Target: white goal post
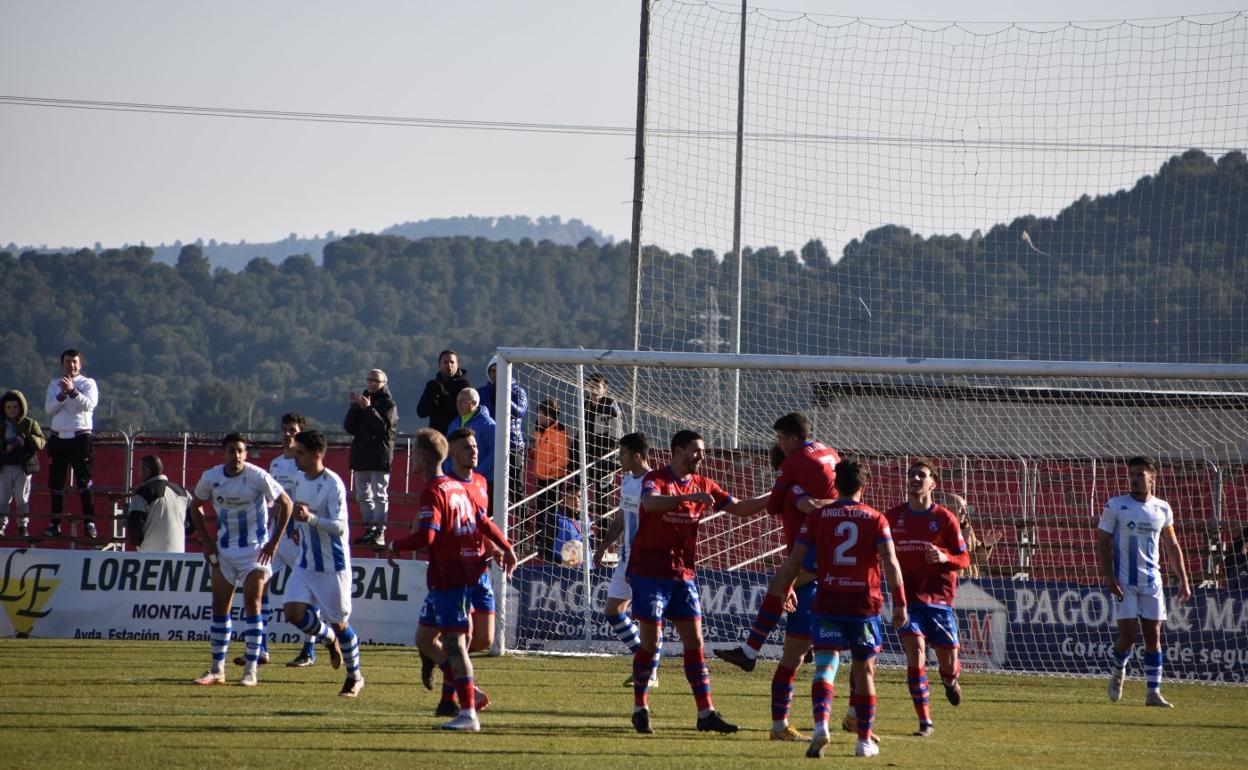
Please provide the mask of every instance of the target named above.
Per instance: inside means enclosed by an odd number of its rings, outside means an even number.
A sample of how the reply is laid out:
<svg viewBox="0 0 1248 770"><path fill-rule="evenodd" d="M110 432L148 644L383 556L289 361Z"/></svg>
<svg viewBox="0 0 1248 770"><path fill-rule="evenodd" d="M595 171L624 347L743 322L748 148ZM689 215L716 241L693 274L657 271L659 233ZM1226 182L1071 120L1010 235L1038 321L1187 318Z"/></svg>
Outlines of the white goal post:
<svg viewBox="0 0 1248 770"><path fill-rule="evenodd" d="M1248 613L1242 592L1228 588L1229 544L1248 523L1248 365L753 355L609 350L500 348L496 384L506 394L514 379L529 391L530 413L544 400L565 416L572 460L561 476L537 484L529 467L522 498L508 500L509 463L495 461L493 519L516 545L522 564L510 586L495 582L499 599L495 653L526 651L622 654L623 648L606 627L601 608L612 570L592 568L593 538L615 506L615 461L586 445L585 383L591 372L602 375L623 413L624 429L646 432L657 464L665 463L669 436L677 429L692 428L707 438L707 473L738 497L765 492L773 477L767 459L774 419L793 410L808 415L818 439L867 463L873 475L865 499L882 511L904 499L903 474L911 458L931 458L941 470L943 493L963 498L976 536L972 568L961 582L958 605L965 664L970 668L1069 675L1100 674L1111 635L1112 603L1097 579L1093 546L1101 506L1126 488L1124 458L1143 453L1161 462L1157 494L1171 502L1196 596L1186 607L1172 606L1166 633L1168 675L1194 681L1242 681L1248 668ZM747 520L707 517L699 546L699 579L708 647L741 640L782 552L778 523L765 516ZM549 544L540 544L542 521L575 519L583 557L566 566ZM507 458L511 444L507 419L497 421L494 456ZM882 662L898 662L899 647L891 637ZM763 653L777 653L778 631ZM577 496L559 500L565 488Z"/></svg>

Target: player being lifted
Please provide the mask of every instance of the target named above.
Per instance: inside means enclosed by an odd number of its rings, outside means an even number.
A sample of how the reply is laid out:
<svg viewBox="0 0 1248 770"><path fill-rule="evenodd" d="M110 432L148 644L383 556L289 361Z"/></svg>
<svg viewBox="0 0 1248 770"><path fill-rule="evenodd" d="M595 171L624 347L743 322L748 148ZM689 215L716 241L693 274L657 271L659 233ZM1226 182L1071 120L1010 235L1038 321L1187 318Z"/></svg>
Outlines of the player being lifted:
<svg viewBox="0 0 1248 770"><path fill-rule="evenodd" d="M211 666L195 683L204 685L225 684L225 665L232 628L231 607L237 585L242 584L244 591L244 637L246 649L244 671L240 684L254 687L257 683L257 668L264 628L261 606L265 585L271 573L271 562L292 511L292 501L275 479L261 468L246 462L247 441L240 433L229 433L222 440L224 463L207 470L196 485L190 510L191 520L201 539L204 557L212 566L212 619L210 627ZM213 506L217 523L216 538L209 534L202 508L210 500ZM274 527L270 532L268 509L270 503L277 503Z"/></svg>
<svg viewBox="0 0 1248 770"><path fill-rule="evenodd" d="M298 563L287 585L284 609L287 619L304 633L329 647L332 668L338 669L345 661L347 672L340 696L354 699L364 687L364 679L360 669L359 639L349 623L352 606L352 578L345 485L337 474L323 465L327 444L325 437L320 431L302 431L294 437L295 460L301 473L297 483L293 517L297 523L300 548Z"/></svg>
<svg viewBox="0 0 1248 770"><path fill-rule="evenodd" d="M490 557L502 561L502 554L486 536L484 529L478 529L479 577L470 589L468 649L470 653L488 649L494 642L495 599L488 566ZM479 457L475 433L470 427L454 430L448 437L451 471L448 475L462 484L474 508L484 517L489 517L489 501L487 480L475 470ZM422 652L422 682L428 689L432 689L432 671L441 665L443 676L442 695L435 712L436 716L456 716L460 710L456 703L456 690L450 666L445 664L445 652L436 660ZM474 691L475 707L479 713L489 706L489 697L477 686ZM429 645L441 649L441 640L435 635Z"/></svg>
<svg viewBox="0 0 1248 770"><path fill-rule="evenodd" d="M1174 530L1174 515L1168 503L1152 495L1157 473L1157 463L1149 458L1136 456L1127 461L1130 492L1110 499L1106 504L1098 527L1096 548L1104 584L1118 600L1115 615L1119 634L1112 649L1108 694L1111 702L1119 702L1138 626L1142 632L1145 649L1142 660L1147 690L1145 705L1167 708L1173 707L1161 694L1163 655L1161 643L1161 626L1166 617L1166 607L1159 558L1159 541L1164 546L1169 566L1179 579L1179 600L1186 603L1191 597L1191 588L1182 552Z"/></svg>
<svg viewBox="0 0 1248 770"><path fill-rule="evenodd" d="M296 461L295 436L307 428L306 419L295 411L281 416L280 427L283 452L270 462L269 474L279 482L293 502L298 477L302 474ZM274 557L272 568L275 575L287 566L292 572L298 568L302 550L295 519L292 515ZM312 637L305 634L302 649L296 657L287 663L286 667L307 667L315 664L316 647ZM267 584L262 603L263 615L268 616L269 594ZM267 662L267 645L260 659L262 664ZM236 658L235 663L240 665L240 660Z"/></svg>
<svg viewBox="0 0 1248 770"><path fill-rule="evenodd" d="M886 512L905 586L909 622L898 631L906 657L909 690L919 722L915 736L930 737L934 732L925 667L925 639L935 650L946 697L951 705L958 706L961 698L958 627L953 607L957 589L957 571L969 566L969 556L956 515L933 500L939 477L934 466L926 460L916 460L907 471L908 500Z"/></svg>
<svg viewBox="0 0 1248 770"><path fill-rule="evenodd" d="M768 514L781 517L786 554L791 553L806 515L798 506L806 499L831 500L837 496L834 489L835 465L840 459L836 451L811 438L809 420L797 412L783 415L772 425L776 435L776 445L784 455L767 506ZM813 563L796 578L793 610L788 613L783 651L772 681L772 740L797 741L809 740L787 723L796 675L810 646L809 614L815 591ZM718 657L747 671L753 671L759 651L779 622L790 592L776 574L769 583L767 593L752 625L747 640L738 648L723 648L715 651Z"/></svg>
<svg viewBox="0 0 1248 770"><path fill-rule="evenodd" d="M402 550L427 550L429 557L427 572L428 593L421 613L416 639L417 646L453 676L460 707L458 716L442 725L442 729L477 732L480 728L476 707L473 664L468 656L466 636L469 632L469 610L471 590L478 582L481 575L479 533L483 532L504 554L503 568L509 579L517 563L511 545L489 518L474 505L460 482L441 474L441 467L448 454L447 440L434 429L417 431L413 456L414 470L425 483L421 494L417 528L410 536L389 544L393 556ZM439 634L440 646L432 642Z"/></svg>
<svg viewBox="0 0 1248 770"><path fill-rule="evenodd" d="M869 473L855 461L843 461L836 466L835 485L839 496L834 502L809 513L792 552L780 569L785 590L794 583L811 549L815 549L818 578L811 623L816 661L811 694L815 729L806 756L821 757L830 740L829 717L834 691L833 682L840 650L851 652L854 686L851 701L856 710L858 726L855 756L878 756L879 746L871 740L876 704L874 661L883 641L879 616L883 606L880 584L881 562L893 595L893 626L901 629L908 620L903 580L894 550L888 523L883 515L860 501Z"/></svg>
<svg viewBox="0 0 1248 770"><path fill-rule="evenodd" d="M699 596L693 580L697 558L697 536L700 522L711 508L739 516L750 516L765 509L768 494L739 502L713 481L699 474L706 450L701 436L692 430L679 430L671 439L671 463L664 468L652 471L643 478L639 524L632 546L627 573L633 597L635 615L640 623L641 644L634 656L633 670L635 704L631 722L638 733L652 733L648 699L650 681L664 617L674 621L682 641L684 668L698 709L697 730L724 733L737 732L737 726L726 722L713 708L709 674L704 657Z"/></svg>
<svg viewBox="0 0 1248 770"><path fill-rule="evenodd" d="M637 530L643 477L651 471L648 461L648 440L643 433L631 433L619 438L619 460L623 474L620 481L620 499L618 512L611 520L594 553L594 566L601 568L606 551L619 539L621 543L619 558L608 589L604 613L615 634L627 647L630 653L636 654L640 646L639 626L629 613L632 594L626 575L631 546ZM657 686L657 670L661 648L656 646L653 672L650 678L650 688ZM624 683L631 687L634 682L631 674Z"/></svg>

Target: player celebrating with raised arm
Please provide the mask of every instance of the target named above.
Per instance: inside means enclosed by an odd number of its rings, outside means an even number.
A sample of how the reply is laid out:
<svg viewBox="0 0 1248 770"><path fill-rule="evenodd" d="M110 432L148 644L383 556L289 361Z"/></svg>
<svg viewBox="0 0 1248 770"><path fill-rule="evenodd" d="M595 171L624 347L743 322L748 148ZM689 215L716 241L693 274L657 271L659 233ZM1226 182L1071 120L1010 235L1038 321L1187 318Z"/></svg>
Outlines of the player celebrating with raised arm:
<svg viewBox="0 0 1248 770"><path fill-rule="evenodd" d="M222 441L224 463L206 471L196 486L190 510L191 520L201 539L204 557L212 566L212 621L210 626L211 664L209 671L195 681L201 685L224 684L226 659L231 632L231 608L237 584L243 583L246 654L242 686L257 686L257 666L264 629L261 605L265 585L271 573L271 562L292 511L292 501L275 479L262 469L246 462L247 441L240 433L229 433ZM215 539L208 532L202 508L210 500L216 513L217 535ZM268 505L275 502L277 510L273 529L270 534Z"/></svg>
<svg viewBox="0 0 1248 770"><path fill-rule="evenodd" d="M791 553L806 515L799 506L806 499L833 499L836 495L834 488L835 466L840 459L836 451L811 438L809 421L804 415L794 412L781 417L772 425L776 435L776 445L784 455L767 506L768 514L781 517L786 553ZM789 613L782 656L772 680L772 740L797 741L809 740L788 723L788 719L794 683L804 655L810 648L809 612L815 591L813 564L800 574L793 589L795 605ZM750 629L748 638L740 647L715 650L718 657L747 671L753 670L759 651L779 622L789 596L788 585L782 585L777 573L769 583L767 593Z"/></svg>
<svg viewBox="0 0 1248 770"><path fill-rule="evenodd" d="M961 697L958 629L953 607L957 586L957 571L969 566L969 556L956 515L934 501L933 494L939 479L935 467L927 460L916 460L907 471L908 500L886 512L905 585L909 622L898 631L906 656L908 684L919 724L915 736L930 737L934 732L925 667L925 638L935 650L946 697L952 706L960 705Z"/></svg>
<svg viewBox="0 0 1248 770"><path fill-rule="evenodd" d="M634 656L640 647L639 624L628 614L632 595L627 579L627 569L631 545L637 531L643 477L651 471L648 461L649 442L643 433L631 433L619 438L619 461L623 473L620 483L620 499L618 512L612 518L604 535L594 553L594 567L601 567L607 550L620 540L620 558L614 571L608 590L604 613L615 634ZM657 686L657 671L660 649L656 646L654 661L655 669L650 678L650 687ZM631 687L634 682L631 674L624 683Z"/></svg>
<svg viewBox="0 0 1248 770"><path fill-rule="evenodd" d="M830 740L829 717L834 691L833 683L841 650L850 650L852 660L851 674L854 684L851 700L857 713L858 733L855 756L877 756L880 750L871 737L877 698L873 679L875 656L882 647L880 570L882 565L893 595L893 626L900 629L908 622L904 585L887 520L880 512L860 502L869 472L855 461L843 461L836 466L837 500L810 513L803 525L793 550L779 571L788 587L798 576L811 548L815 550L818 578L811 623L815 655L815 669L812 687L812 705L815 727L807 757L821 757Z"/></svg>
<svg viewBox="0 0 1248 770"><path fill-rule="evenodd" d="M413 456L414 470L426 482L421 493L417 529L408 537L390 543L392 555L404 550L427 550L429 557L427 572L428 591L422 611L416 638L417 645L426 655L449 667L454 677L460 709L456 718L442 725L443 729L476 732L481 730L476 708L474 674L465 638L469 631L468 611L472 586L477 584L480 573L479 531L504 552L504 571L509 579L516 566L516 558L510 544L490 519L474 505L460 482L441 474L441 467L449 452L446 438L432 428L417 431ZM440 633L441 646L431 642Z"/></svg>
<svg viewBox="0 0 1248 770"><path fill-rule="evenodd" d="M1155 460L1137 455L1127 460L1130 493L1112 498L1106 504L1098 527L1096 549L1104 583L1118 601L1115 614L1119 634L1113 646L1108 694L1111 702L1119 702L1138 624L1144 640L1143 668L1147 687L1146 705L1167 708L1173 707L1161 694L1163 655L1161 643L1161 626L1166 617L1166 607L1159 560L1159 541L1165 548L1168 564L1179 580L1179 600L1186 603L1192 594L1182 552L1174 530L1174 515L1168 503L1152 495L1158 469Z"/></svg>
<svg viewBox="0 0 1248 770"><path fill-rule="evenodd" d="M300 558L287 586L284 608L287 620L306 634L329 647L332 668L338 669L345 661L347 674L339 696L355 698L363 688L358 637L349 624L352 607L352 574L348 535L348 518L345 486L338 475L324 466L324 457L327 446L325 436L319 431L302 431L295 436L295 458L301 474L297 485L293 517L297 524L300 543Z"/></svg>
<svg viewBox="0 0 1248 770"><path fill-rule="evenodd" d="M700 604L694 578L699 523L711 508L739 516L750 516L765 509L768 494L739 502L713 481L698 474L706 452L702 436L691 430L680 430L671 438L671 462L667 467L649 472L643 479L639 525L633 541L627 573L640 626L641 643L633 664L635 702L632 723L638 733L651 733L648 693L664 617L674 621L684 646L684 668L698 708L697 730L724 733L737 732L737 726L726 722L713 708L709 675L704 656Z"/></svg>

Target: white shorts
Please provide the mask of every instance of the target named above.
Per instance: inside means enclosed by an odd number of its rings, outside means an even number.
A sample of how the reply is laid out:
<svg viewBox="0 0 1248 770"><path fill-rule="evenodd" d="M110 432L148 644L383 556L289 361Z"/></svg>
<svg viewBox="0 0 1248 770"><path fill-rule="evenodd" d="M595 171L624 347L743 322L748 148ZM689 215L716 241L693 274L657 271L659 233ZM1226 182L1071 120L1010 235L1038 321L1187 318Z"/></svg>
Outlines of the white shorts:
<svg viewBox="0 0 1248 770"><path fill-rule="evenodd" d="M285 596L285 603L301 603L318 607L322 619L330 623L346 623L351 613L352 607L350 570L334 572L321 572L300 568L293 571L286 587Z"/></svg>
<svg viewBox="0 0 1248 770"><path fill-rule="evenodd" d="M1162 621L1166 620L1166 608L1164 591L1160 585L1154 588L1139 586L1122 586L1123 598L1116 603L1115 620L1133 619L1140 618Z"/></svg>
<svg viewBox="0 0 1248 770"><path fill-rule="evenodd" d="M284 537L279 543L277 550L271 563L274 575L279 572L284 568L288 566L292 571L297 569L299 561L301 557L301 547L288 537Z"/></svg>
<svg viewBox="0 0 1248 770"><path fill-rule="evenodd" d="M242 586L251 573L258 570L263 572L266 580L272 575L272 569L270 565L261 565L259 561L262 546L258 545L217 551L218 564L225 579L236 586Z"/></svg>
<svg viewBox="0 0 1248 770"><path fill-rule="evenodd" d="M627 564L627 560L621 559L614 570L608 590L607 596L611 599L624 600L631 600L632 594L631 588L626 578Z"/></svg>

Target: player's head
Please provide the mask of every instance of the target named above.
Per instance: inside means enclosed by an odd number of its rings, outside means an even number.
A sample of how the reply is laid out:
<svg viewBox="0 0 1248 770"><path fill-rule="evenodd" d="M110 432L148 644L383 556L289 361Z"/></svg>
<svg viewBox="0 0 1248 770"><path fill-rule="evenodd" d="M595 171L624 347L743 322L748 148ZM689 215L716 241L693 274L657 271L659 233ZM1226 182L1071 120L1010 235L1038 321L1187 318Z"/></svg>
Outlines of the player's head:
<svg viewBox="0 0 1248 770"><path fill-rule="evenodd" d="M647 457L649 449L648 441L644 433L637 432L623 435L618 441L619 447L619 459L621 467L625 472L632 473L648 466Z"/></svg>
<svg viewBox="0 0 1248 770"><path fill-rule="evenodd" d="M280 424L283 446L284 449L293 450L293 446L295 437L298 433L307 429L307 420L301 414L292 411L282 415Z"/></svg>
<svg viewBox="0 0 1248 770"><path fill-rule="evenodd" d="M842 497L858 499L869 478L869 472L867 468L854 460L843 460L836 465L834 485Z"/></svg>
<svg viewBox="0 0 1248 770"><path fill-rule="evenodd" d="M909 494L913 496L930 496L939 482L939 475L933 463L925 459L918 459L911 463L907 472L907 489Z"/></svg>
<svg viewBox="0 0 1248 770"><path fill-rule="evenodd" d="M247 440L241 433L233 432L225 435L222 440L222 446L225 470L232 475L241 471L247 455Z"/></svg>
<svg viewBox="0 0 1248 770"><path fill-rule="evenodd" d="M163 464L159 457L152 455L146 455L140 459L140 477L144 482L150 479L163 474Z"/></svg>
<svg viewBox="0 0 1248 770"><path fill-rule="evenodd" d="M76 376L80 373L82 364L81 355L79 351L75 349L67 349L60 355L60 361L64 375L72 378Z"/></svg>
<svg viewBox="0 0 1248 770"><path fill-rule="evenodd" d="M477 440L475 431L470 428L460 428L447 435L448 447L453 466L460 476L464 476L477 467L479 457Z"/></svg>
<svg viewBox="0 0 1248 770"><path fill-rule="evenodd" d="M545 428L559 421L559 409L557 403L552 399L546 399L539 404L537 408L537 423L540 428Z"/></svg>
<svg viewBox="0 0 1248 770"><path fill-rule="evenodd" d="M448 453L448 445L445 437L438 431L429 428L425 428L418 431L415 435L415 451L413 455L414 470L419 475L430 479L437 474Z"/></svg>
<svg viewBox="0 0 1248 770"><path fill-rule="evenodd" d="M478 408L480 404L480 399L478 391L470 387L460 390L456 398L456 407L459 414L463 417L467 417L473 414Z"/></svg>
<svg viewBox="0 0 1248 770"><path fill-rule="evenodd" d="M776 443L787 455L809 440L811 433L809 420L803 414L796 412L792 412L783 416L776 420L773 426L777 439Z"/></svg>
<svg viewBox="0 0 1248 770"><path fill-rule="evenodd" d="M305 430L298 433L294 438L294 450L296 463L300 470L306 473L320 471L323 464L323 460L327 447L327 441L325 436L322 432L315 430Z"/></svg>
<svg viewBox="0 0 1248 770"><path fill-rule="evenodd" d="M769 463L773 471L778 471L786 456L785 451L777 444L773 444L769 450Z"/></svg>
<svg viewBox="0 0 1248 770"><path fill-rule="evenodd" d="M704 458L705 448L703 437L695 431L689 430L680 430L674 434L671 440L672 468L682 475L697 472Z"/></svg>
<svg viewBox="0 0 1248 770"><path fill-rule="evenodd" d="M453 376L459 368L458 361L458 355L454 350L446 349L440 352L438 359L438 366L439 372L447 377Z"/></svg>
<svg viewBox="0 0 1248 770"><path fill-rule="evenodd" d="M1127 462L1131 496L1141 500L1146 500L1152 493L1158 470L1158 463L1150 457L1142 456L1133 456Z"/></svg>

